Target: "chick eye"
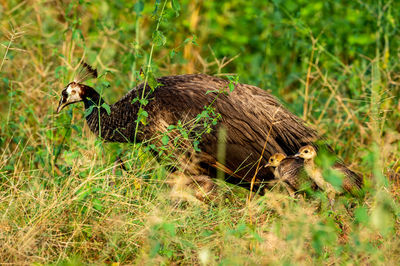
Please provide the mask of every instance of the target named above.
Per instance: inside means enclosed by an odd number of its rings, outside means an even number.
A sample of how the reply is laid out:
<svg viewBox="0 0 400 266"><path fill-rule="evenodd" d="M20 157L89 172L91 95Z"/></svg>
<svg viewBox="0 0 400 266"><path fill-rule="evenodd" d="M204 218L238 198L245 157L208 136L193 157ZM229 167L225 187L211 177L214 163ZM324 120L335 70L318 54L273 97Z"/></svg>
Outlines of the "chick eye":
<svg viewBox="0 0 400 266"><path fill-rule="evenodd" d="M310 151L306 150L305 149L304 153L308 153Z"/></svg>

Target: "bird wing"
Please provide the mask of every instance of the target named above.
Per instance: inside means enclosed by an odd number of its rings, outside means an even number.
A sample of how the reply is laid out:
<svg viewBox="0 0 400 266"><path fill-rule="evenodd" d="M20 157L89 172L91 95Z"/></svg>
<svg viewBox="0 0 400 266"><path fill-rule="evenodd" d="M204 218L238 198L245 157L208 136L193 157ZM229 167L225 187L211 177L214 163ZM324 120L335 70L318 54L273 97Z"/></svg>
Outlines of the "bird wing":
<svg viewBox="0 0 400 266"><path fill-rule="evenodd" d="M222 125L226 127L228 133L227 144L227 151L235 162L243 161L243 158L249 158L250 163L258 161L262 153L262 166L266 163L268 158L273 154L277 152L288 154L294 154L302 146L316 140L316 133L311 129L306 127L302 121L292 114L277 101L273 96L258 88L250 85L238 84L233 92L229 94L227 101L217 101L217 110L221 113L222 119ZM270 173L262 170L269 170L268 168L264 168L257 174L262 177L266 176Z"/></svg>
<svg viewBox="0 0 400 266"><path fill-rule="evenodd" d="M280 172L282 179L283 179L292 186L295 190L299 190L305 186L307 181L311 181L308 177L307 173L305 172L304 165L304 160L300 158L294 157L287 157L283 160L282 160L278 168L279 173Z"/></svg>
<svg viewBox="0 0 400 266"><path fill-rule="evenodd" d="M357 174L349 169L343 164L339 162L336 162L333 166L332 168L343 173L344 177L343 181L342 186L345 190L351 193L355 193L359 194L361 191L363 183L362 177Z"/></svg>

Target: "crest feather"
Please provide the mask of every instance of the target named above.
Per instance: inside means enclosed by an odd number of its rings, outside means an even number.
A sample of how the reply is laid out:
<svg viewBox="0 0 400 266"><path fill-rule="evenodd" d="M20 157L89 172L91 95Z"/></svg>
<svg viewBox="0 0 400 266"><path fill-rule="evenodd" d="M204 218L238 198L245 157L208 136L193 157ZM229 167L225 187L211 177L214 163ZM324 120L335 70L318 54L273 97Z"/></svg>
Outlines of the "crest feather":
<svg viewBox="0 0 400 266"><path fill-rule="evenodd" d="M79 67L78 70L78 71L74 79L74 82L79 83L81 83L87 80L93 79L98 77L97 70L93 68L88 64L86 62L82 62Z"/></svg>

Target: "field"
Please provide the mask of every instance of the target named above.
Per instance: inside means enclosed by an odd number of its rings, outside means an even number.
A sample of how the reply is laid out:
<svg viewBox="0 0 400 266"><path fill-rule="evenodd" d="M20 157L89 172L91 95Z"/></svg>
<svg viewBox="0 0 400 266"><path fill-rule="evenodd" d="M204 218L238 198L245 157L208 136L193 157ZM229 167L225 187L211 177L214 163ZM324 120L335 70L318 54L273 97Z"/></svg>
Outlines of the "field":
<svg viewBox="0 0 400 266"><path fill-rule="evenodd" d="M400 260L400 43L400 1L291 0L251 1L240 0L200 1L178 0L132 1L120 0L110 1L0 0L0 264L65 265L108 264L299 265L329 264L396 265ZM167 168L161 152L157 159L149 153L145 144L106 143L92 134L86 125L82 104L71 105L56 115L61 90L70 82L81 59L96 67L100 77L87 83L101 92L109 103L113 103L138 84L153 77L189 73L205 73L226 78L236 77L242 83L255 85L272 93L291 111L303 119L320 133L349 167L363 176L365 184L365 198L341 196L331 209L323 192L306 198L289 196L274 190L250 198L249 191L218 180L218 196L210 202L171 197ZM119 157L124 160L127 171L114 166Z"/></svg>

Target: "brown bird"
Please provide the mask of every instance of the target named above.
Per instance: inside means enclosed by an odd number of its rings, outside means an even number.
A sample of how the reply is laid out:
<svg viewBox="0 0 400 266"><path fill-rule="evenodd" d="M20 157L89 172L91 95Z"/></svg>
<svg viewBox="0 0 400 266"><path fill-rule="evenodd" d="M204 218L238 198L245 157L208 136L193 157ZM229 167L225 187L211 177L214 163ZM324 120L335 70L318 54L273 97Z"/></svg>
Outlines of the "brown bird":
<svg viewBox="0 0 400 266"><path fill-rule="evenodd" d="M305 171L304 166L304 161L302 158L291 156L287 156L282 153L276 153L269 158L268 164L265 165L265 167L270 167L274 168L274 175L276 179L286 183L287 184L286 188L290 195L294 195L295 192L309 188L312 182Z"/></svg>
<svg viewBox="0 0 400 266"><path fill-rule="evenodd" d="M308 146L301 147L298 152L295 156L299 157L304 159L304 167L307 173L310 177L317 185L318 187L327 192L329 200L333 200L336 194L342 193L336 189L328 182L323 177L321 169L315 165L314 159L317 155L316 149L310 145L306 145ZM339 173L343 176L341 188L352 194L357 196L361 195L362 191L362 178L341 163L337 162L331 168Z"/></svg>
<svg viewBox="0 0 400 266"><path fill-rule="evenodd" d="M183 147L175 157L179 163L175 168L180 171L192 175L216 177L217 169L225 172L226 181L249 188L251 180L255 176L255 190L264 182L275 178L271 169L257 166L266 164L271 153L280 152L293 155L302 146L312 143L318 139L316 132L305 125L302 120L290 112L274 97L266 91L254 86L238 83L234 84L234 90L230 92L229 87L230 81L203 74L168 76L157 79L158 87L154 88L140 84L112 105L107 105L99 93L93 88L82 83L86 80L97 77L97 71L84 63L76 78L63 89L57 112L72 103L83 102L86 110L86 121L91 131L105 140L112 142L145 142L153 144L157 147L162 145L160 136L164 134L171 140L176 139L178 132L169 129L171 125L184 125L187 129L189 140L198 139L198 149L193 149L192 143L183 139L181 143ZM218 160L218 147L221 142L218 132L222 129L227 133L224 139L225 153L224 160ZM206 130L204 120L216 118L217 123L211 124L211 130ZM137 123L139 112L145 116L145 123ZM148 104L141 105L142 94L147 96ZM177 151L170 140L167 145L171 145L171 151ZM205 116L203 110L208 106L208 111Z"/></svg>

